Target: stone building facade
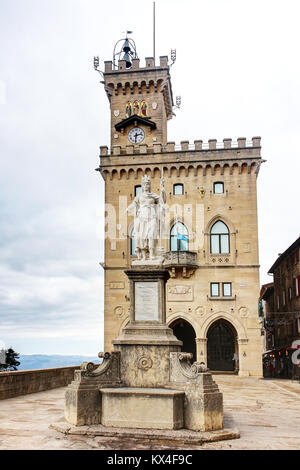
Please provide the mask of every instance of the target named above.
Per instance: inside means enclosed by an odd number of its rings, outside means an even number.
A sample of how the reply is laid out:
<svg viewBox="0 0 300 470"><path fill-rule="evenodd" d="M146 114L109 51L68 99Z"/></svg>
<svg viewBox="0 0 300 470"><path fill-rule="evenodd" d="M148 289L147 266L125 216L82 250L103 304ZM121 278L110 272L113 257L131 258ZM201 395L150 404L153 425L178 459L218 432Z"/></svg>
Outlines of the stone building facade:
<svg viewBox="0 0 300 470"><path fill-rule="evenodd" d="M274 375L278 377L287 378L291 378L300 374L297 365L293 363L294 352L296 347L295 342L299 342L300 349L300 244L300 237L295 242L286 249L277 259L269 270L269 274L273 274L274 282L265 289L261 296L262 299L265 304L264 311L264 330L266 337L266 342L267 350L264 358L266 363L272 360L274 364ZM300 351L298 355L300 358Z"/></svg>
<svg viewBox="0 0 300 470"><path fill-rule="evenodd" d="M228 138L219 143L213 138L204 144L201 139L193 142L182 141L179 146L167 140L167 121L173 117L173 100L168 58L162 55L159 65L155 65L153 58L146 58L144 68L138 59L133 59L131 68L127 69L125 61L120 60L115 69L111 61L105 62L104 85L111 107L111 147L101 146L99 171L105 182L106 226L104 271L105 275L105 308L104 315L105 351L112 351L112 342L129 320L129 284L124 272L135 258L134 247L133 216L127 216L125 210L140 189L142 176L146 173L151 179L151 190L159 194L160 180L163 175L167 197L166 206L166 222L160 244L166 255L165 264L171 276L167 284L167 321L177 337L183 341L183 350L194 353L194 359L207 364L210 369L256 376L262 376L261 343L261 328L258 317L259 275L256 180L262 162L260 137L255 137L249 142L243 137L234 142Z"/></svg>

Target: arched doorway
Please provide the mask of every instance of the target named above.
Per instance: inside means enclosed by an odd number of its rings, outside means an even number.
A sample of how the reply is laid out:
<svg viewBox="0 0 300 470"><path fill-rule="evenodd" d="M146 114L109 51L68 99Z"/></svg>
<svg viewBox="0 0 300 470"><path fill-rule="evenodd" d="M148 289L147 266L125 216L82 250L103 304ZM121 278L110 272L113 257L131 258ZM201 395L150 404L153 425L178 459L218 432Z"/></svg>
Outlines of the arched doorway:
<svg viewBox="0 0 300 470"><path fill-rule="evenodd" d="M233 326L228 321L221 319L214 322L210 327L207 333L207 366L210 370L217 371L229 371L233 372L237 371L238 366L237 335Z"/></svg>
<svg viewBox="0 0 300 470"><path fill-rule="evenodd" d="M177 319L168 326L173 329L173 332L177 339L183 342L182 351L185 352L192 353L193 357L192 362L196 360L196 342L195 340L196 336L194 328L186 320L179 318L181 319Z"/></svg>

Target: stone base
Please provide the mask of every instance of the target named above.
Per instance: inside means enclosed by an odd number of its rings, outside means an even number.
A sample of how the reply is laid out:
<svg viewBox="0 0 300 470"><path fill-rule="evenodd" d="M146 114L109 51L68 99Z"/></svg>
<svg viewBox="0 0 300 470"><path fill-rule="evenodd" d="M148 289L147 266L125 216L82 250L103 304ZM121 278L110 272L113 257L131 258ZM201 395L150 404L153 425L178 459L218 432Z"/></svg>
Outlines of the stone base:
<svg viewBox="0 0 300 470"><path fill-rule="evenodd" d="M99 424L101 421L101 398L99 388L94 385L79 384L74 381L67 388L65 396L65 417L68 422L76 426Z"/></svg>
<svg viewBox="0 0 300 470"><path fill-rule="evenodd" d="M216 431L206 432L196 432L185 429L176 430L140 429L119 428L107 427L100 425L76 427L64 422L59 421L49 426L52 429L68 436L77 436L94 437L98 436L119 438L120 440L125 439L133 439L137 442L144 442L145 440L167 445L201 445L207 442L214 442L224 440L238 439L240 436L238 429L230 429L228 428Z"/></svg>
<svg viewBox="0 0 300 470"><path fill-rule="evenodd" d="M122 379L122 382L125 387L131 387L160 388L165 387L169 380L170 352L176 352L180 350L180 346L171 344L158 344L160 345L149 344L149 340L144 344L128 344L130 342L127 339L127 344L119 344L116 340L114 343L114 350L120 352L120 363Z"/></svg>
<svg viewBox="0 0 300 470"><path fill-rule="evenodd" d="M101 424L105 426L133 428L160 429L180 429L184 426L183 410L184 392L176 390L144 388L105 388L100 390L102 395L102 411Z"/></svg>

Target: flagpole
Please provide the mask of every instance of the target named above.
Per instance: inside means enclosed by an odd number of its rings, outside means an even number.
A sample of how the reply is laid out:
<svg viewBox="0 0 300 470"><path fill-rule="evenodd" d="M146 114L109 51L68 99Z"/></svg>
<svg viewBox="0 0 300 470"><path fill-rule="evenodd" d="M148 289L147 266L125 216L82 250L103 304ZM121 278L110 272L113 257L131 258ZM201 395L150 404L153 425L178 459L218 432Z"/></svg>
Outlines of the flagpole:
<svg viewBox="0 0 300 470"><path fill-rule="evenodd" d="M155 52L156 54L155 47L155 2L153 2L153 50L154 66L155 64Z"/></svg>

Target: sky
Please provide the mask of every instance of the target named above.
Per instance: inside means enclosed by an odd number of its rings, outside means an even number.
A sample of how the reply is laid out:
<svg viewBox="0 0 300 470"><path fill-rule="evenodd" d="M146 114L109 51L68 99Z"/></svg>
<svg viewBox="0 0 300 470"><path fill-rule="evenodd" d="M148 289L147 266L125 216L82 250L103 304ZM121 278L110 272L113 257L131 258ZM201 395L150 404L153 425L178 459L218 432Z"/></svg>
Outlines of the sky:
<svg viewBox="0 0 300 470"><path fill-rule="evenodd" d="M93 70L93 56L100 56L100 69L104 60L111 60L114 44L123 37L126 30L132 30L141 62L152 53L152 0L106 2L101 0L0 0L0 342L24 354L71 354L94 355L103 349L103 271L99 264L103 259L104 184L99 174L93 170L99 165L99 145L109 145L109 105L98 74ZM276 259L299 235L299 191L300 67L299 56L300 30L298 25L300 10L299 1L239 0L156 0L156 55L170 55L170 49L177 49L177 59L171 70L174 96L181 95L182 105L168 126L168 141L217 139L262 136L262 157L268 161L262 165L258 179L258 200L261 283L271 282L267 272Z"/></svg>

